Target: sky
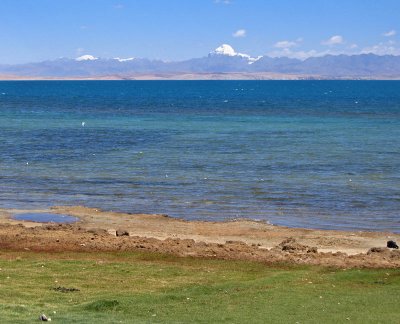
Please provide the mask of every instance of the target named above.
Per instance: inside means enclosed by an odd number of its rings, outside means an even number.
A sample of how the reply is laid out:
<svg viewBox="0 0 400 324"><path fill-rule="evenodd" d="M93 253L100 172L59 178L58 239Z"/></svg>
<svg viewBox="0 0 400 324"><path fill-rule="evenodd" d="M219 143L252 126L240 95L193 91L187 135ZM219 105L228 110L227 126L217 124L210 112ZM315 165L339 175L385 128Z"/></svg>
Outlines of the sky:
<svg viewBox="0 0 400 324"><path fill-rule="evenodd" d="M41 61L63 57L74 58L87 54L105 58L122 57L140 57L173 61L205 56L221 44L230 44L237 52L249 54L254 57L261 55L294 57L302 59L325 54L352 54L367 53L400 55L400 0L0 0L0 64L11 64Z"/></svg>

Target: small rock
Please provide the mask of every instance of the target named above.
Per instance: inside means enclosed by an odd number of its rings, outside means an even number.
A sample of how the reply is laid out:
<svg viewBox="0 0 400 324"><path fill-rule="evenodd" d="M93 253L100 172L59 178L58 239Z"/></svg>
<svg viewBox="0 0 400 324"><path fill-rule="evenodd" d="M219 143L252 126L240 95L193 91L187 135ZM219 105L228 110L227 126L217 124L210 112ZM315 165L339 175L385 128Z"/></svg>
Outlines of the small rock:
<svg viewBox="0 0 400 324"><path fill-rule="evenodd" d="M395 241L391 240L389 241L387 241L387 247L390 248L395 249L399 249L399 247Z"/></svg>
<svg viewBox="0 0 400 324"><path fill-rule="evenodd" d="M80 291L79 289L75 288L68 288L60 286L52 289L55 291L61 292L65 293L70 292L76 292Z"/></svg>
<svg viewBox="0 0 400 324"><path fill-rule="evenodd" d="M116 231L116 235L117 237L122 236L129 236L129 232L125 230L119 229Z"/></svg>
<svg viewBox="0 0 400 324"><path fill-rule="evenodd" d="M51 321L51 318L49 318L44 314L42 314L39 316L39 320L44 321Z"/></svg>
<svg viewBox="0 0 400 324"><path fill-rule="evenodd" d="M308 247L307 252L308 253L318 253L318 251L317 247Z"/></svg>

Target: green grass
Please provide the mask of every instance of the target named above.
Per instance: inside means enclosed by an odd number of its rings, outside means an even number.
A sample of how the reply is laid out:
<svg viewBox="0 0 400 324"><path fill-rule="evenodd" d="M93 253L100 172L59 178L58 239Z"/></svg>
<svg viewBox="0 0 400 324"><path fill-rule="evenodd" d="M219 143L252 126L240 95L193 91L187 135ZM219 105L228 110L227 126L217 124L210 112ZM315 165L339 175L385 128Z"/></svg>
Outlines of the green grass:
<svg viewBox="0 0 400 324"><path fill-rule="evenodd" d="M41 312L51 317L53 322L70 323L269 323L399 323L400 285L400 270L345 270L314 267L286 266L273 267L258 263L184 258L142 253L66 253L42 254L30 252L4 252L0 253L0 323L30 323L37 320ZM79 289L79 291L65 292L53 290L58 286Z"/></svg>

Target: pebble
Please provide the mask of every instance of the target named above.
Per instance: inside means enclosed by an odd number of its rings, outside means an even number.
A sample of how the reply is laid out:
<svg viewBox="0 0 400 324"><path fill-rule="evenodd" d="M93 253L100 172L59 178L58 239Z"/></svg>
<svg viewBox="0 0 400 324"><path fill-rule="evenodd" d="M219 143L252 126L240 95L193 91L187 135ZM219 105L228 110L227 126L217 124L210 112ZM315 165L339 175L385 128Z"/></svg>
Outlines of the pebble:
<svg viewBox="0 0 400 324"><path fill-rule="evenodd" d="M51 318L49 318L44 314L42 314L39 316L39 320L44 321L51 321Z"/></svg>

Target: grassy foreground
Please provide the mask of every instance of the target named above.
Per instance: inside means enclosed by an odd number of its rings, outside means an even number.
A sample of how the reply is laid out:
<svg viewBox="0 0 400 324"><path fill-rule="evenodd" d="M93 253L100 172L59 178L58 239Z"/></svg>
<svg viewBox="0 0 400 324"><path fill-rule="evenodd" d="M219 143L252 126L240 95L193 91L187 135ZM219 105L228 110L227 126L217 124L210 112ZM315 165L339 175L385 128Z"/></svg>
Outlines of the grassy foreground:
<svg viewBox="0 0 400 324"><path fill-rule="evenodd" d="M36 321L42 312L51 317L53 322L70 323L257 323L398 323L400 298L400 270L346 270L311 267L288 266L272 267L257 263L181 258L145 253L60 253L48 254L28 252L0 252L0 323L30 323ZM67 291L53 290L58 287L75 288L80 291Z"/></svg>

